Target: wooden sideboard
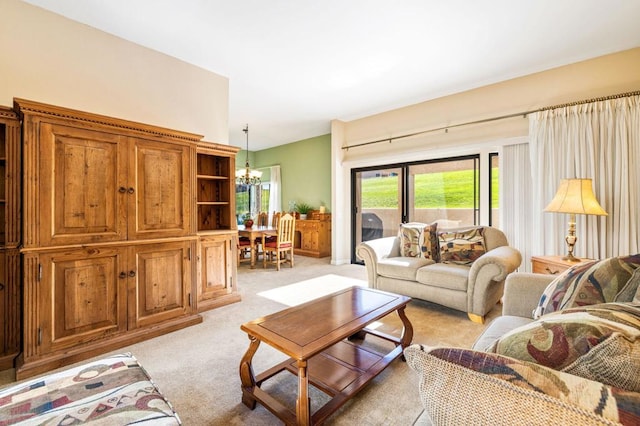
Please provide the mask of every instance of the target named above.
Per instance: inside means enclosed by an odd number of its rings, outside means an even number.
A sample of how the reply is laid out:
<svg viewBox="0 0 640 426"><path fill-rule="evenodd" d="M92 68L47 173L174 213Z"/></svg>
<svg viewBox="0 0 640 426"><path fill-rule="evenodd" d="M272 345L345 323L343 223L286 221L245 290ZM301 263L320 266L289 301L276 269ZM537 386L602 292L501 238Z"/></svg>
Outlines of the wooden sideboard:
<svg viewBox="0 0 640 426"><path fill-rule="evenodd" d="M295 240L294 253L299 255L322 258L331 255L331 214L317 214L310 217L312 218L305 220L296 219L295 232Z"/></svg>
<svg viewBox="0 0 640 426"><path fill-rule="evenodd" d="M16 361L16 378L21 379L130 344L201 322L200 311L240 300L236 284L236 223L234 219L234 173L237 148L201 141L202 136L16 98L13 108L22 120L22 157L10 160L22 165L22 229L19 252L22 257L22 322L20 354ZM17 214L4 214L6 240L11 238L7 230L20 229ZM5 250L3 275L10 275L15 250ZM0 335L6 342L15 329ZM20 325L11 318L5 324ZM4 144L13 140L5 135Z"/></svg>

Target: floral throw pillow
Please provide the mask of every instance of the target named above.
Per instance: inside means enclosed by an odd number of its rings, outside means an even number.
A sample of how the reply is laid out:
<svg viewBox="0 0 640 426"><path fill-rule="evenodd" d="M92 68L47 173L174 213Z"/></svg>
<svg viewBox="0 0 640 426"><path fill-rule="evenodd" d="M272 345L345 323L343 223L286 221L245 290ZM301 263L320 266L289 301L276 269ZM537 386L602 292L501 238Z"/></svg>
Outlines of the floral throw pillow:
<svg viewBox="0 0 640 426"><path fill-rule="evenodd" d="M624 303L607 303L563 310L547 314L538 320L508 332L498 339L487 351L529 362L537 363L556 370L563 371L630 391L640 391L640 304Z"/></svg>
<svg viewBox="0 0 640 426"><path fill-rule="evenodd" d="M446 231L438 232L438 240L440 255L440 262L467 265L471 264L486 252L486 248L484 238L484 228L480 227L466 230Z"/></svg>

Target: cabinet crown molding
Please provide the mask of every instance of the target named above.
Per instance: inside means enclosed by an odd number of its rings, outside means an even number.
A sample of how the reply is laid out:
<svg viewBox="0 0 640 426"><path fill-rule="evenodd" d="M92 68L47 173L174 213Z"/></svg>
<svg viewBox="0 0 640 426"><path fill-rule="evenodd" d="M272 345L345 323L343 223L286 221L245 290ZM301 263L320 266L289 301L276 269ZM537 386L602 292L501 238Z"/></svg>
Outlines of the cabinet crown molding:
<svg viewBox="0 0 640 426"><path fill-rule="evenodd" d="M14 98L14 105L15 109L22 117L25 112L34 115L47 116L51 116L78 121L113 127L141 134L169 137L171 138L194 142L200 141L204 136L188 132L181 131L130 121L102 115L80 111L72 109L19 98Z"/></svg>

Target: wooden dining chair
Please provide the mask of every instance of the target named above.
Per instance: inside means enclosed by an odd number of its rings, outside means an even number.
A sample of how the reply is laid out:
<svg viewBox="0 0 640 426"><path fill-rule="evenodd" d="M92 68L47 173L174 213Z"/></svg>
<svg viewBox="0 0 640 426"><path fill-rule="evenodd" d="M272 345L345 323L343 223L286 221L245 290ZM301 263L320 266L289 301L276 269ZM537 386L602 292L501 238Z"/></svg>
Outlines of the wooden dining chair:
<svg viewBox="0 0 640 426"><path fill-rule="evenodd" d="M237 246L238 258L238 263L247 262L251 262L251 250L253 250L252 244L249 238L243 237L239 237Z"/></svg>
<svg viewBox="0 0 640 426"><path fill-rule="evenodd" d="M257 222L257 226L261 227L265 227L268 226L268 213L266 212L260 212L257 217L256 224Z"/></svg>
<svg viewBox="0 0 640 426"><path fill-rule="evenodd" d="M261 227L267 227L269 224L269 217L268 212L259 212L256 218L256 226ZM260 256L264 255L262 248L262 237L256 239L255 243L256 251L256 260L259 260Z"/></svg>
<svg viewBox="0 0 640 426"><path fill-rule="evenodd" d="M276 232L274 235L264 234L262 243L264 252L263 259L263 267L267 268L267 261L276 265L276 268L279 272L281 263L289 263L292 268L294 265L294 246L295 224L295 219L289 214L284 214L279 219ZM269 236L275 237L275 239L268 240Z"/></svg>

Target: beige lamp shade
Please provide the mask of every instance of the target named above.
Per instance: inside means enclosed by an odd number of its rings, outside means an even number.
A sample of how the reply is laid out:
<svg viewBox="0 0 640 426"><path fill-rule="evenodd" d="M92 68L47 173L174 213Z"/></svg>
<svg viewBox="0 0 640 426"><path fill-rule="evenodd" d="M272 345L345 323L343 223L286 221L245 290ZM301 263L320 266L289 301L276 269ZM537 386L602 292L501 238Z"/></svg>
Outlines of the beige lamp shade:
<svg viewBox="0 0 640 426"><path fill-rule="evenodd" d="M592 188L592 179L580 178L574 179L562 179L559 187L555 196L545 209L544 212L569 213L577 214L600 215L607 215L607 213L600 205L595 197Z"/></svg>
<svg viewBox="0 0 640 426"><path fill-rule="evenodd" d="M595 215L607 215L606 211L600 206L593 193L592 188L592 180L584 178L577 178L575 179L562 179L559 187L555 196L545 209L544 212L566 213L570 214L568 234L565 238L568 248L568 254L562 259L576 262L580 260L573 255L573 252L577 239L575 231L576 219L576 214Z"/></svg>

